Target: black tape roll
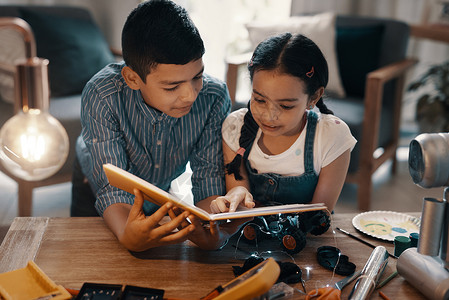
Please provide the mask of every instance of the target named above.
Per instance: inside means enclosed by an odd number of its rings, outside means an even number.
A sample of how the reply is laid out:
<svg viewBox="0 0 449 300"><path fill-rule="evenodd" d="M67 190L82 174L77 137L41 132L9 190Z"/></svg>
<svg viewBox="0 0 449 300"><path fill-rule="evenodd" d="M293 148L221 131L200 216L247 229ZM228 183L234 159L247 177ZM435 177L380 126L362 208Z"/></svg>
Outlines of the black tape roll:
<svg viewBox="0 0 449 300"><path fill-rule="evenodd" d="M335 270L335 273L341 275L346 276L350 275L355 272L356 266L354 263L350 262L348 256L342 255L340 249L332 246L322 246L317 249L317 259L319 264L323 267L332 271Z"/></svg>

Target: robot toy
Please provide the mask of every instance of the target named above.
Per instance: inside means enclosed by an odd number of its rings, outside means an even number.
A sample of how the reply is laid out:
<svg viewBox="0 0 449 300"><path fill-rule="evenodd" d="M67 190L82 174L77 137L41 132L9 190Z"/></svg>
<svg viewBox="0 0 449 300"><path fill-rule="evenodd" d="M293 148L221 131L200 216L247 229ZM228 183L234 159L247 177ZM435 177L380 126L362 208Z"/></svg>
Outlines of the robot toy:
<svg viewBox="0 0 449 300"><path fill-rule="evenodd" d="M281 214L256 217L244 226L242 237L243 241L254 244L267 238L277 238L280 242L283 249L290 254L295 254L301 251L306 246L306 236L309 232L314 235L320 235L327 231L330 226L330 217L323 211L311 211L297 214Z"/></svg>

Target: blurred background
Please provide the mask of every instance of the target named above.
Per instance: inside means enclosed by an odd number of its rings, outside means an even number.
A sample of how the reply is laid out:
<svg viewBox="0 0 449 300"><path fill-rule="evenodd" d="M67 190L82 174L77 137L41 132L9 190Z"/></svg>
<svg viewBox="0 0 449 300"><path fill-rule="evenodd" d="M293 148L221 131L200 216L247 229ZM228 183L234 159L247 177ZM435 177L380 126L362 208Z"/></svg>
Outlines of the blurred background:
<svg viewBox="0 0 449 300"><path fill-rule="evenodd" d="M331 11L339 14L367 16L393 19L403 21L410 25L435 24L449 33L449 2L436 0L244 0L175 0L187 9L202 35L206 49L204 60L206 72L222 80L226 80L226 61L228 57L251 51L252 47L246 26L250 22L275 23L290 18L292 5L298 13L311 14ZM391 165L385 164L373 176L374 189L371 210L420 211L423 196L441 197L442 189L425 190L414 185L408 173L408 143L423 130L419 126L416 117L418 100L423 91L414 92L404 89L400 129L400 140L397 152L398 164L398 173L393 177L389 171ZM133 0L0 0L0 5L58 5L84 7L90 11L109 45L113 48L120 49L120 39L122 27L128 14L141 1ZM449 56L448 37L446 41L427 38L418 38L411 36L407 50L407 56L418 59L418 63L407 75L406 88L410 82L417 80L433 66L438 65L444 67ZM33 216L52 216L65 217L69 216L71 182L66 182L33 189ZM0 225L7 227L17 215L17 183L0 172ZM343 190L335 212L357 212L356 197L356 188L348 183ZM235 100L244 104L249 98L249 78L242 69ZM173 184L173 191L181 195L189 194L189 177L185 175ZM437 132L442 129L429 129ZM0 34L0 52L2 42ZM434 88L429 86L430 91Z"/></svg>

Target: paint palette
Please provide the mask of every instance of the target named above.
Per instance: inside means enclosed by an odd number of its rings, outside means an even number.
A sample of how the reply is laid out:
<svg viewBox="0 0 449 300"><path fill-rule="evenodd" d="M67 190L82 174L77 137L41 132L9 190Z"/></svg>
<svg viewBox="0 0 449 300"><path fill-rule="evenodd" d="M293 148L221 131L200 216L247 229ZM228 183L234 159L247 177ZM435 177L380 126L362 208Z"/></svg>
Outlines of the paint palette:
<svg viewBox="0 0 449 300"><path fill-rule="evenodd" d="M390 241L392 242L396 236L408 236L414 232L419 233L420 223L420 219L406 214L390 211L369 211L371 212L366 212L356 215L352 220L353 226L358 230L370 236L380 239Z"/></svg>

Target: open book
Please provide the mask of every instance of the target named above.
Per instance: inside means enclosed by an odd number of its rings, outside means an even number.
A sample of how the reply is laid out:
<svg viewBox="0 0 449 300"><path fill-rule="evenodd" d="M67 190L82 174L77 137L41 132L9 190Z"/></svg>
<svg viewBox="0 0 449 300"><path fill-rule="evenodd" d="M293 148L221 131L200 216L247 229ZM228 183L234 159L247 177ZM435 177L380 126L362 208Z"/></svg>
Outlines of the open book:
<svg viewBox="0 0 449 300"><path fill-rule="evenodd" d="M127 192L133 194L133 189L135 188L143 192L144 199L152 202L160 206L164 205L167 201L171 202L176 206L193 214L206 221L233 219L269 215L281 213L292 213L310 211L323 210L327 208L323 203L311 204L293 204L273 206L259 207L249 209L239 205L239 211L213 214L191 204L181 200L175 196L132 174L122 169L111 164L104 164L103 167L110 184Z"/></svg>

